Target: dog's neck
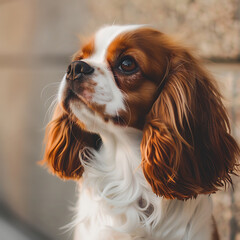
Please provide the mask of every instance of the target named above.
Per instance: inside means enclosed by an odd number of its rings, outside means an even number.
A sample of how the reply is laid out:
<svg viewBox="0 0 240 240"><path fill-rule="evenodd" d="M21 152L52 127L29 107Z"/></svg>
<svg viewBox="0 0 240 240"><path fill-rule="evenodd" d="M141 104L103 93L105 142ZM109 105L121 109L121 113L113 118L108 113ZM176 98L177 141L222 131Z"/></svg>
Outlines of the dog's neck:
<svg viewBox="0 0 240 240"><path fill-rule="evenodd" d="M106 159L110 160L113 164L118 164L117 160L118 160L119 157L123 157L125 161L127 161L132 165L137 165L132 167L140 167L141 163L141 157L140 146L142 138L142 131L136 130L138 129L128 128L116 128L115 131L102 131L100 136L101 136L103 144L102 143L101 153L105 155L106 155Z"/></svg>

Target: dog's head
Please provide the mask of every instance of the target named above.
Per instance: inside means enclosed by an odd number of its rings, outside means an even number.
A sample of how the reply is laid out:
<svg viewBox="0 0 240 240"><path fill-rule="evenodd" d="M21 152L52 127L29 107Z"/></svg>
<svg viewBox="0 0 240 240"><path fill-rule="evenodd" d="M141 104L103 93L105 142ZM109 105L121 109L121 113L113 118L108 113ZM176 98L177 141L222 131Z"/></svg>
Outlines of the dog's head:
<svg viewBox="0 0 240 240"><path fill-rule="evenodd" d="M156 30L142 26L132 25L128 26L111 26L100 29L92 39L79 51L74 56L61 83L59 94L59 103L52 121L49 125L46 137L46 150L44 160L58 175L64 178L80 178L83 171L78 154L86 145L98 149L101 141L98 128L111 129L118 128L135 128L143 132L141 147L142 159L142 168L146 179L156 194L171 199L175 198L184 199L195 197L199 194L210 194L226 183L232 183L230 175L234 171L239 150L236 142L230 135L229 121L218 90L213 79L201 66L198 60L185 48L176 43L164 34ZM97 128L95 125L98 120Z"/></svg>

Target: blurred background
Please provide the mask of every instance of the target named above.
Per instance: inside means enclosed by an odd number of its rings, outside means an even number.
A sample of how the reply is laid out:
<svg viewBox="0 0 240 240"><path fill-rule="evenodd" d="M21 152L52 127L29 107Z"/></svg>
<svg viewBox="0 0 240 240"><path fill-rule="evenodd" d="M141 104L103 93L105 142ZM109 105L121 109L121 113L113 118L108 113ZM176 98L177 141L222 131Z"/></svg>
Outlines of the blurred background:
<svg viewBox="0 0 240 240"><path fill-rule="evenodd" d="M44 128L50 118L51 104L57 93L58 85L73 54L79 47L79 40L94 33L99 27L105 24L112 24L147 23L166 33L177 36L187 44L193 47L202 58L206 59L206 66L215 76L223 93L232 123L232 132L239 142L240 136L240 0L133 0L56 0L0 0L0 240L35 240L46 239L72 240L72 232L65 233L61 227L70 222L73 216L73 212L69 208L74 206L77 199L76 184L70 181L65 182L53 176L36 163L43 157L43 148ZM230 189L213 195L214 203L214 212L220 234L223 240L240 240L240 179L234 176L235 188L234 192Z"/></svg>

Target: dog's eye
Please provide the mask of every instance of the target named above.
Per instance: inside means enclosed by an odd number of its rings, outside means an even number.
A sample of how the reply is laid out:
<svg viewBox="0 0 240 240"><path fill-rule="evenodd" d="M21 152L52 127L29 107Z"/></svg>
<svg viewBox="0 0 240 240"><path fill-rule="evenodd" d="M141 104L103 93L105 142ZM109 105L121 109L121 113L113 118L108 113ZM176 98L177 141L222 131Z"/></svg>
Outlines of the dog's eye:
<svg viewBox="0 0 240 240"><path fill-rule="evenodd" d="M135 73L138 68L138 66L136 62L132 57L128 56L126 57L124 57L121 61L118 68L124 73L127 74L131 74Z"/></svg>

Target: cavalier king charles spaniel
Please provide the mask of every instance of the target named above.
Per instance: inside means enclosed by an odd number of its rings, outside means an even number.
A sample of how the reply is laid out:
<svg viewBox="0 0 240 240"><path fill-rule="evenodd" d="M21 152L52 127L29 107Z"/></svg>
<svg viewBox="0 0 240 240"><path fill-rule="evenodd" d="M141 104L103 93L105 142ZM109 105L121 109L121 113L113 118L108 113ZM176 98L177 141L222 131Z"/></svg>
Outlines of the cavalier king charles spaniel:
<svg viewBox="0 0 240 240"><path fill-rule="evenodd" d="M75 229L74 240L129 240L133 239L162 240L217 240L218 236L212 213L212 204L211 195L222 187L233 183L230 176L236 170L239 148L236 142L230 134L229 120L218 90L213 78L187 48L183 47L161 32L141 25L127 25L125 26L108 26L99 30L92 39L75 54L59 87L58 102L52 120L47 127L46 136L46 148L43 163L46 163L53 173L64 179L73 179L79 182L79 198L76 217L73 222Z"/></svg>

